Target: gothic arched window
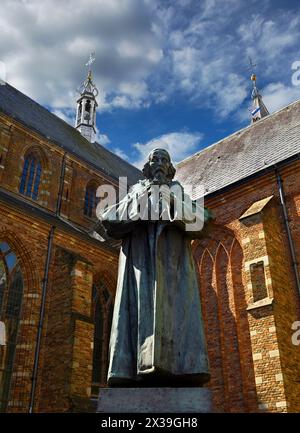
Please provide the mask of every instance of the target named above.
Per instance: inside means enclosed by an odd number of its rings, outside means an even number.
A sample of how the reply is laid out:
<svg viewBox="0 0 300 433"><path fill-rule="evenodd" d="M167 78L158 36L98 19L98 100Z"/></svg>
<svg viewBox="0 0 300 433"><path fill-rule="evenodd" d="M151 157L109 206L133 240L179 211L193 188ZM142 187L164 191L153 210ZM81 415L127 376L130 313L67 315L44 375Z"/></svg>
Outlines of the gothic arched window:
<svg viewBox="0 0 300 433"><path fill-rule="evenodd" d="M40 183L41 177L42 169L40 161L35 154L31 153L25 157L22 175L21 177L20 186L19 190L21 194L28 196L35 200L38 198L38 191Z"/></svg>
<svg viewBox="0 0 300 433"><path fill-rule="evenodd" d="M93 305L94 327L94 340L93 359L92 382L92 393L97 394L100 386L105 386L108 366L109 341L113 310L113 304L111 295L103 283L101 282L93 286Z"/></svg>
<svg viewBox="0 0 300 433"><path fill-rule="evenodd" d="M97 188L95 184L93 183L89 183L86 188L85 196L84 211L84 215L85 215L91 218L95 215L95 212L96 206L98 202L96 195Z"/></svg>
<svg viewBox="0 0 300 433"><path fill-rule="evenodd" d="M9 246L6 242L0 242L0 317L2 334L1 336L6 345L0 345L0 412L5 412L8 404L10 387L13 369L13 365L17 340L23 297L23 276L16 256Z"/></svg>

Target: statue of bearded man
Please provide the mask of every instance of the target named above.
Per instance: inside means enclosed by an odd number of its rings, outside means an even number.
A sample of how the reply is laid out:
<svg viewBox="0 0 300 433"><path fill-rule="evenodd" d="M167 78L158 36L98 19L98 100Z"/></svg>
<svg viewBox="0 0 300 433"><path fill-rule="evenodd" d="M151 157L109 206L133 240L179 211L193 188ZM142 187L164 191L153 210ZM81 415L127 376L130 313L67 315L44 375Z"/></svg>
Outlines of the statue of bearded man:
<svg viewBox="0 0 300 433"><path fill-rule="evenodd" d="M205 236L208 229L210 217L208 209L202 210L202 223L197 230L189 231L187 221L194 221L197 204L185 194L180 183L173 181L175 171L167 151L163 149L156 149L151 152L143 169L144 179L135 184L127 195L116 204L97 211L97 215L108 236L123 240L119 260L118 279L110 341L108 379L108 386L197 386L202 385L209 380L209 369L197 278L191 247L191 239ZM168 188L175 189L180 192L168 196ZM140 204L140 209L132 204L137 199Z"/></svg>

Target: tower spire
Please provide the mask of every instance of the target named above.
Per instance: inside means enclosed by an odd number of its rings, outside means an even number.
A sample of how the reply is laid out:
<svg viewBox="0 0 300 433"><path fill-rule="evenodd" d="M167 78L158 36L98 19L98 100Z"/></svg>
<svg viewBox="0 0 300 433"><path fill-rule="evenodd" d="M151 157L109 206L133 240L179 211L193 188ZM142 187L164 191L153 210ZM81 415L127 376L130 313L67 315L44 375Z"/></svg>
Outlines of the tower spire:
<svg viewBox="0 0 300 433"><path fill-rule="evenodd" d="M77 107L75 128L87 139L91 142L93 142L95 137L96 129L96 109L98 105L96 99L98 94L98 90L92 79L92 71L91 66L95 60L95 52L91 53L88 61L85 66L88 66L88 70L87 77L79 89L80 96L77 102Z"/></svg>
<svg viewBox="0 0 300 433"><path fill-rule="evenodd" d="M256 74L254 73L254 69L257 65L253 63L251 57L249 57L250 68L251 68L252 73L250 78L252 82L253 86L251 97L252 101L251 118L251 123L253 123L270 114L264 103L262 99L262 96L256 85Z"/></svg>

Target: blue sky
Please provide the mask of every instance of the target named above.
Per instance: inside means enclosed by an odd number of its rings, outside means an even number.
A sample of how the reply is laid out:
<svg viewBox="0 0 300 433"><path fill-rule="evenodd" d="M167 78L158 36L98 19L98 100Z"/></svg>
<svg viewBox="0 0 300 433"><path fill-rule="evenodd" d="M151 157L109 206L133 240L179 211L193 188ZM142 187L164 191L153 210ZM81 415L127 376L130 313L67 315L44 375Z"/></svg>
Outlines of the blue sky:
<svg viewBox="0 0 300 433"><path fill-rule="evenodd" d="M2 0L0 19L1 36L0 45L0 60L5 63L7 81L70 123L74 122L77 95L76 90L87 75L85 64L91 51L96 51L96 60L93 66L93 76L99 90L97 124L99 142L138 166L153 147L161 146L168 148L173 158L177 162L203 148L249 124L249 116L251 86L248 55L256 62L257 83L262 92L266 106L272 112L300 98L300 87L292 84L292 63L300 60L300 6L298 1L264 0L84 0L67 0L63 2L55 0Z"/></svg>

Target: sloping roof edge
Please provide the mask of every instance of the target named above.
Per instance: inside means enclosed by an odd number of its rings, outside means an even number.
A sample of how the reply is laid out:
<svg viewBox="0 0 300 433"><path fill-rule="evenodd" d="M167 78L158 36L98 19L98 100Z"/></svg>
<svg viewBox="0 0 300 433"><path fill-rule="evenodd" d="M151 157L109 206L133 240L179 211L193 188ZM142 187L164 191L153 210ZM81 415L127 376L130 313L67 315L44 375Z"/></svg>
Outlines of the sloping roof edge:
<svg viewBox="0 0 300 433"><path fill-rule="evenodd" d="M254 128L259 124L263 122L267 121L273 116L285 110L290 107L299 103L300 99L294 101L287 105L262 118L257 122L255 122L246 126L215 142L198 151L191 155L190 155L182 160L177 164L176 163L176 168L181 166L181 164L183 164L206 151L208 151L219 144L228 140L232 139L233 137L241 135L244 132L249 129Z"/></svg>

